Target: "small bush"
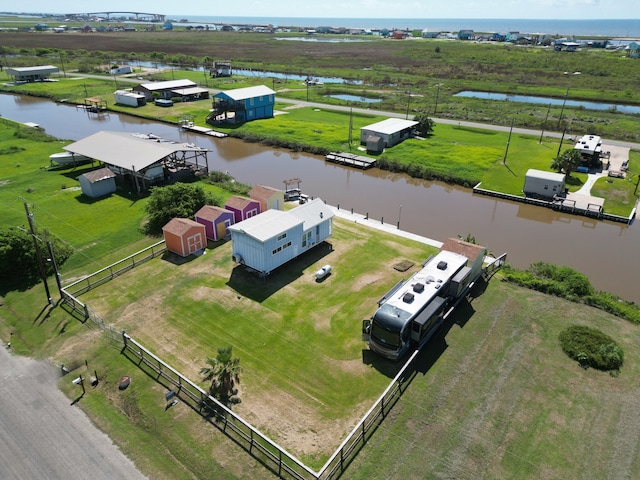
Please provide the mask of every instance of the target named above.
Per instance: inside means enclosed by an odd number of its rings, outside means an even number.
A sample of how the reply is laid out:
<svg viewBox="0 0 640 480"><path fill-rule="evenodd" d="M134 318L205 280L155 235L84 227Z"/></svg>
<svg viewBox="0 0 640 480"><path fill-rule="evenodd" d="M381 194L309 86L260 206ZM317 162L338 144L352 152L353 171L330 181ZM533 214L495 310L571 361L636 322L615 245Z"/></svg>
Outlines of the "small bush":
<svg viewBox="0 0 640 480"><path fill-rule="evenodd" d="M603 371L617 371L622 367L624 359L624 354L623 350L612 338L600 331L585 326L573 325L564 330L560 333L559 338L563 351L571 358L577 361L583 368L587 368L591 367Z"/></svg>

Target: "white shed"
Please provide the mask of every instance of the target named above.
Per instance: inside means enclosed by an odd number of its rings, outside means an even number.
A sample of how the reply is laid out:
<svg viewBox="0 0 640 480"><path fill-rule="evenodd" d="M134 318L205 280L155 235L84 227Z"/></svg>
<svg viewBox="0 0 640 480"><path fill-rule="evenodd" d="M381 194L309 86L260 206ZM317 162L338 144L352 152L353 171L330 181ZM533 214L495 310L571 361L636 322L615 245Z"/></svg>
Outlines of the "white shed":
<svg viewBox="0 0 640 480"><path fill-rule="evenodd" d="M565 175L561 173L551 172L533 169L529 169L525 176L525 181L523 189L524 195L538 198L551 199L556 195L561 194L564 188L564 183Z"/></svg>
<svg viewBox="0 0 640 480"><path fill-rule="evenodd" d="M134 92L127 90L117 90L114 94L116 104L125 105L134 107L138 107L146 105L146 99L145 95L140 93Z"/></svg>
<svg viewBox="0 0 640 480"><path fill-rule="evenodd" d="M81 187L82 192L89 197L96 198L108 195L116 191L116 184L115 179L116 175L108 168L102 168L82 174L78 177Z"/></svg>

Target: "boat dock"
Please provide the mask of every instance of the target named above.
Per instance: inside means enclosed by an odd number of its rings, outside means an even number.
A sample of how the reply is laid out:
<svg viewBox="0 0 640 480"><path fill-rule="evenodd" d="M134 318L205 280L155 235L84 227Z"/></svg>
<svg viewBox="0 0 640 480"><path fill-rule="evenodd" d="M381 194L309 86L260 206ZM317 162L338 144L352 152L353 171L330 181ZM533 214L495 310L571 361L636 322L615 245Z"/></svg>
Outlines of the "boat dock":
<svg viewBox="0 0 640 480"><path fill-rule="evenodd" d="M372 158L344 152L332 152L326 155L325 160L331 162L363 169L372 168L377 160Z"/></svg>
<svg viewBox="0 0 640 480"><path fill-rule="evenodd" d="M181 126L182 129L211 136L218 138L223 138L229 136L225 133L221 132L205 127L202 127L195 125L192 123L182 123Z"/></svg>

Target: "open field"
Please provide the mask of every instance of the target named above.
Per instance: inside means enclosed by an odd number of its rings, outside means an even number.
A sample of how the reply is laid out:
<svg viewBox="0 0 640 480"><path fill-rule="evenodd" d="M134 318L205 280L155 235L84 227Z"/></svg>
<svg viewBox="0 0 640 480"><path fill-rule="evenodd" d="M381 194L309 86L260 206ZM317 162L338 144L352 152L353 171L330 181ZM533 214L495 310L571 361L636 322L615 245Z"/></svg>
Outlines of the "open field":
<svg viewBox="0 0 640 480"><path fill-rule="evenodd" d="M313 42L277 41L282 37L300 35L296 33L271 35L242 32L172 32L93 33L0 32L3 40L2 52L20 57L5 57L5 63L18 66L46 63L64 64L68 72L79 68L87 73L110 64L136 63L141 60L174 65L176 69L209 66L213 60L231 60L234 68L302 75L337 77L364 84L329 84L309 90L314 100L333 92L383 99L376 107L388 111L404 112L409 107L412 112L426 111L440 117L510 125L513 118L516 126L542 128L545 123L559 131L565 128L579 132L638 142L640 121L637 115L624 115L614 111L594 111L577 108L552 107L547 118L547 105L538 105L454 97L460 91L469 90L563 98L636 105L640 105L640 95L634 85L637 60L624 57L624 52L599 49L583 49L577 52L554 52L552 48L520 46L502 43L415 39L397 40L368 37L357 42ZM200 70L199 81L215 88L228 88L228 79L205 80ZM306 89L295 88L289 95L298 99L306 99ZM276 79L257 79L270 85ZM351 102L359 107L367 104Z"/></svg>
<svg viewBox="0 0 640 480"><path fill-rule="evenodd" d="M404 395L343 475L345 479L393 478L524 479L640 478L640 332L636 326L595 309L506 284L497 276L472 294L428 346ZM431 251L429 247L336 219L334 234L329 242L262 280L231 264L229 243L212 244L205 255L182 260L169 255L149 262L81 297L111 324L126 331L195 381L206 357L215 355L216 348L231 343L244 368L240 386L241 403L234 409L312 466L320 466L388 382L398 366L371 356L360 339L360 321L375 310L375 301L400 278L408 276ZM11 339L14 352L48 358L86 376L96 370L102 381L78 405L153 479L233 478L270 478L271 474L243 450L181 403L167 410L163 388L113 348L97 331L79 322L62 308L44 308L42 284L32 288L3 290L0 312L0 339ZM5 225L25 224L21 196L35 205L36 222L72 243L78 251L62 269L65 282L97 269L153 241L140 232L145 199L133 199L121 193L87 204L70 183L80 172L41 169L47 155L60 150L61 142L43 143L28 137L17 137L4 123L0 130L0 199L6 207L2 216ZM626 361L618 376L580 368L562 353L557 336L563 327L574 324L588 325L606 332L623 347ZM452 142L481 133L445 128L435 134ZM334 274L316 284L312 273L325 262L334 265ZM492 152L499 161L506 136L486 135L483 142L498 138ZM124 393L117 391L117 379L125 374L133 377L131 388ZM392 267L401 259L416 262L412 270L401 274ZM77 388L65 379L59 385L73 399ZM513 153L523 139L513 138Z"/></svg>

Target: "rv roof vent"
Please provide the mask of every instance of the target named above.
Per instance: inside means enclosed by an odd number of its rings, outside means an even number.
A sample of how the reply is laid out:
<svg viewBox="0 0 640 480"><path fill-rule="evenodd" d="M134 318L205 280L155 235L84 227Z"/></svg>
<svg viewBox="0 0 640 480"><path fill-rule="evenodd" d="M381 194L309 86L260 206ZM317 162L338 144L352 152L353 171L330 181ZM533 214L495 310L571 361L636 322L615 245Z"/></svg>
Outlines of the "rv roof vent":
<svg viewBox="0 0 640 480"><path fill-rule="evenodd" d="M435 281L435 277L434 277L430 275L430 276L427 277L426 280L427 283L431 283L431 282Z"/></svg>
<svg viewBox="0 0 640 480"><path fill-rule="evenodd" d="M413 285L413 291L417 293L419 293L423 292L425 287L423 283L417 283Z"/></svg>
<svg viewBox="0 0 640 480"><path fill-rule="evenodd" d="M446 261L440 261L439 263L438 261L437 268L440 270L446 270L448 265Z"/></svg>
<svg viewBox="0 0 640 480"><path fill-rule="evenodd" d="M404 294L403 298L403 302L408 303L414 302L413 301L414 299L414 295L412 293L408 292Z"/></svg>

